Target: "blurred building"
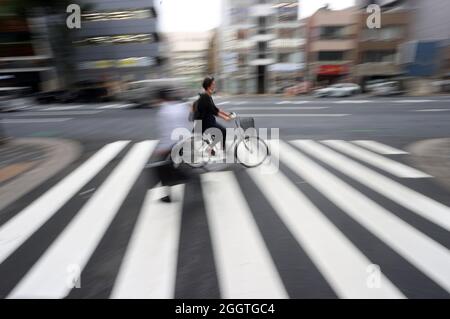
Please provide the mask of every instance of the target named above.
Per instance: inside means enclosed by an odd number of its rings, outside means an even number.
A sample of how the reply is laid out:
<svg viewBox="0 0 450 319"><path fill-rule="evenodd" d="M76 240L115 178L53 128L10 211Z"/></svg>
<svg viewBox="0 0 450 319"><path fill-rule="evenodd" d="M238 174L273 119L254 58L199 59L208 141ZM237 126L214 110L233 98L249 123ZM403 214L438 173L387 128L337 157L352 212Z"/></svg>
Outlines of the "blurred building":
<svg viewBox="0 0 450 319"><path fill-rule="evenodd" d="M397 42L397 66L388 68L396 69L402 74L408 85L409 91L415 94L428 94L433 92L432 82L435 78L450 77L450 18L450 1L446 0L358 0L356 4L362 7L372 3L378 4L382 9L382 27L378 33L393 36L397 33L398 41L391 41L392 45ZM382 31L386 29L396 29L394 32ZM382 48L385 41L376 45ZM400 30L405 30L407 25L409 29L405 32ZM406 23L409 19L410 23Z"/></svg>
<svg viewBox="0 0 450 319"><path fill-rule="evenodd" d="M402 53L400 61L405 73L410 79L409 83L410 89L418 94L429 94L434 92L436 88L432 86L434 79L445 78L450 78L450 1L446 0L429 0L425 1L409 0L405 0L403 5L406 5L412 12L412 20L410 41L401 46Z"/></svg>
<svg viewBox="0 0 450 319"><path fill-rule="evenodd" d="M212 62L209 58L214 59L210 55L211 40L215 32L209 31L207 32L180 32L166 33L165 36L167 37L169 44L169 56L171 76L178 78L185 78L186 82L190 89L201 90L201 82L208 73L208 65Z"/></svg>
<svg viewBox="0 0 450 319"><path fill-rule="evenodd" d="M358 27L358 36L356 65L354 75L356 81L363 85L369 80L394 78L402 75L403 71L399 64L399 46L410 38L411 12L408 8L400 6L394 6L392 1L390 2L384 1L385 5L381 13L381 28L368 28L367 23L369 15L363 7L359 16Z"/></svg>
<svg viewBox="0 0 450 319"><path fill-rule="evenodd" d="M157 32L157 13L153 5L153 0L130 0L126 1L106 0L99 1L91 0L80 0L78 4L87 9L82 12L81 29L73 29L72 38L74 49L74 60L76 64L76 77L77 81L88 80L105 80L105 78L113 78L127 81L148 79L158 77L165 73L165 58L160 50L160 38Z"/></svg>
<svg viewBox="0 0 450 319"><path fill-rule="evenodd" d="M306 19L307 23L307 31L308 77L310 81L317 85L328 85L333 83L354 80L353 75L357 56L358 44L357 38L360 19L359 11L353 7L342 10L331 10L326 6L316 11L313 15Z"/></svg>
<svg viewBox="0 0 450 319"><path fill-rule="evenodd" d="M304 37L300 29L301 24L298 19L298 1L227 0L225 6L224 26L222 31L221 56L223 79L222 86L225 91L234 94L272 93L282 90L283 87L293 85L303 77L303 55Z"/></svg>
<svg viewBox="0 0 450 319"><path fill-rule="evenodd" d="M52 89L55 85L54 80L56 75L56 71L53 65L53 55L49 43L48 35L45 29L45 17L30 18L13 12L1 11L0 14L0 77L11 79L7 81L2 81L5 85L18 87L29 87L34 92Z"/></svg>
<svg viewBox="0 0 450 319"><path fill-rule="evenodd" d="M220 35L218 29L214 29L216 30L211 31L211 35L209 39L208 45L207 60L207 69L206 71L208 75L212 75L216 77L221 72L220 65Z"/></svg>

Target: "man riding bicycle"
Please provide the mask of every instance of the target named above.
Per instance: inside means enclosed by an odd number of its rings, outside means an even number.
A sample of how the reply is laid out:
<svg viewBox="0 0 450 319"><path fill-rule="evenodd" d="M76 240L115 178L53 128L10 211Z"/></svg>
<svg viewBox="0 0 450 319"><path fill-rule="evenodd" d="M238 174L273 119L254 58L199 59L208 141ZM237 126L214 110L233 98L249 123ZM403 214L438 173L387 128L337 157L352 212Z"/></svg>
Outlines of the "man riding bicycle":
<svg viewBox="0 0 450 319"><path fill-rule="evenodd" d="M204 90L204 93L200 94L199 99L195 102L196 106L194 112L194 119L201 127L201 132L202 134L207 130L215 129L220 130L222 137L222 146L225 150L226 133L226 129L220 124L216 122L216 116L220 117L226 121L230 121L234 118L231 115L217 108L212 98L212 95L215 91L216 86L214 77L206 77L203 82L202 86ZM199 128L195 126L194 131L200 130ZM215 133L211 135L215 137Z"/></svg>

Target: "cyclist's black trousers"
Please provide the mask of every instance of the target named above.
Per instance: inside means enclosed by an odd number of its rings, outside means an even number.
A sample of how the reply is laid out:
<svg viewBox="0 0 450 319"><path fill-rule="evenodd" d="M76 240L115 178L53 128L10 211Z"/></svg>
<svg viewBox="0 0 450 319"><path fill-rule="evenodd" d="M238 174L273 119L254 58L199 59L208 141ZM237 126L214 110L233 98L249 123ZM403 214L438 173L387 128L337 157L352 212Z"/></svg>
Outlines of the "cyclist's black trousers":
<svg viewBox="0 0 450 319"><path fill-rule="evenodd" d="M211 128L215 128L219 129L222 133L222 146L225 150L226 134L226 128L222 126L222 125L218 123L213 123L215 124L212 124L202 128L203 132L201 133L203 133L207 130ZM214 137L214 134L213 135Z"/></svg>

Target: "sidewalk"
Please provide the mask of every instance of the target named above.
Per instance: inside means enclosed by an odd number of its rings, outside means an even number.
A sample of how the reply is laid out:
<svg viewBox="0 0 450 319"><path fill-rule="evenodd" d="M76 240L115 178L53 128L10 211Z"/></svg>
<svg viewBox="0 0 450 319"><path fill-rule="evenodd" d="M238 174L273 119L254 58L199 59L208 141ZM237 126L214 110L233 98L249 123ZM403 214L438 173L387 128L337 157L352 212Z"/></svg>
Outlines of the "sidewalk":
<svg viewBox="0 0 450 319"><path fill-rule="evenodd" d="M71 141L59 139L29 138L20 138L16 139L11 139L6 143L0 145L0 210L1 210L27 193L47 180L63 169L77 158L81 152L81 148L78 143Z"/></svg>
<svg viewBox="0 0 450 319"><path fill-rule="evenodd" d="M426 172L434 176L439 183L450 191L450 138L442 138L440 139L433 139L421 141L413 144L407 148L407 151L411 153L414 164Z"/></svg>

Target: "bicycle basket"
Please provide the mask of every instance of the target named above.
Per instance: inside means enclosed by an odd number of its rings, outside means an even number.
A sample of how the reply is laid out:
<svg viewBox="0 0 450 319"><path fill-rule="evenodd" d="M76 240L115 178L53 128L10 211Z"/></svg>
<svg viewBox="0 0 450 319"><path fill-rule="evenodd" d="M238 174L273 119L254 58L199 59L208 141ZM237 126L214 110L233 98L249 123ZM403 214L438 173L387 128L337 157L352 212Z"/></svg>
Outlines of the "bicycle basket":
<svg viewBox="0 0 450 319"><path fill-rule="evenodd" d="M239 118L240 126L244 131L248 129L249 128L255 128L254 118L248 117L242 117L244 118Z"/></svg>

